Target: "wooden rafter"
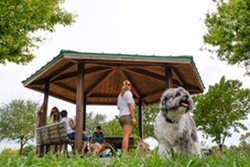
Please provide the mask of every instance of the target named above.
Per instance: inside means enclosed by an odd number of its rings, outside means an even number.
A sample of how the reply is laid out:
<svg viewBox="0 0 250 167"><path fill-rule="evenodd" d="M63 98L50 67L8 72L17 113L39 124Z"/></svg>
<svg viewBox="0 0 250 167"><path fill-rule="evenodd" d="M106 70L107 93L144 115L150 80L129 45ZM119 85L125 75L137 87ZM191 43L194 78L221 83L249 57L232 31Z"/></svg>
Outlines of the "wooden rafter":
<svg viewBox="0 0 250 167"><path fill-rule="evenodd" d="M101 84L105 82L115 71L116 70L111 70L102 75L102 77L101 77L94 82L93 85L90 86L91 89L90 89L86 91L86 95L87 97L91 95L91 93L95 91L100 85L101 87Z"/></svg>

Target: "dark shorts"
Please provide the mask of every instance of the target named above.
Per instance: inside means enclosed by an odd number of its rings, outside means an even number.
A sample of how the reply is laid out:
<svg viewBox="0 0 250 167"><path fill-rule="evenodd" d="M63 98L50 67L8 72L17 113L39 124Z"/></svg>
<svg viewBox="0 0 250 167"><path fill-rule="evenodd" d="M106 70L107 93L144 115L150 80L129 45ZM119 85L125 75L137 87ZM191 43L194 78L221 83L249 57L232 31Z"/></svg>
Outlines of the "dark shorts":
<svg viewBox="0 0 250 167"><path fill-rule="evenodd" d="M132 122L132 120L131 115L124 115L119 118L119 122L121 126L126 125L133 125Z"/></svg>
<svg viewBox="0 0 250 167"><path fill-rule="evenodd" d="M73 133L69 133L68 136L69 138L74 140L75 138L75 132L71 132ZM82 135L82 139L83 141L87 141L88 143L89 139L89 138L83 134Z"/></svg>

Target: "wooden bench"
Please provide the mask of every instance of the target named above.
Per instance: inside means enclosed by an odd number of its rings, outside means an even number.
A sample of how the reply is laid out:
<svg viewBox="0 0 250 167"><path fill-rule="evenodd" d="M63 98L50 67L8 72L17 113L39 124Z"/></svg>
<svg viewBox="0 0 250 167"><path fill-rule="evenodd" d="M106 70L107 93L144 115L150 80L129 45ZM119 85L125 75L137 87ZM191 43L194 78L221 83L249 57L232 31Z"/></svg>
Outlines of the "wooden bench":
<svg viewBox="0 0 250 167"><path fill-rule="evenodd" d="M73 151L74 140L69 139L67 135L66 124L65 122L59 122L61 123L56 123L51 125L40 127L36 129L36 138L37 144L41 146L45 146L45 153L49 153L47 152L52 150L50 150L50 146L54 145L54 152L57 152L57 146L60 145L64 144L63 152L66 153L67 151L67 145L70 144Z"/></svg>
<svg viewBox="0 0 250 167"><path fill-rule="evenodd" d="M45 153L47 153L50 151L57 152L57 146L60 145L64 144L64 147L63 152L66 153L67 151L67 145L70 144L73 151L74 140L68 138L65 122L59 122L61 123L56 123L51 125L40 127L36 129L36 138L37 144L41 146L45 146ZM114 136L112 137L105 137L106 143L108 143L106 147L106 148L110 148L113 152L113 150L122 149L122 143L123 137L118 136ZM135 148L136 146L135 147L134 137L130 137L129 140L129 148ZM50 146L54 146L54 150L52 150L51 151Z"/></svg>

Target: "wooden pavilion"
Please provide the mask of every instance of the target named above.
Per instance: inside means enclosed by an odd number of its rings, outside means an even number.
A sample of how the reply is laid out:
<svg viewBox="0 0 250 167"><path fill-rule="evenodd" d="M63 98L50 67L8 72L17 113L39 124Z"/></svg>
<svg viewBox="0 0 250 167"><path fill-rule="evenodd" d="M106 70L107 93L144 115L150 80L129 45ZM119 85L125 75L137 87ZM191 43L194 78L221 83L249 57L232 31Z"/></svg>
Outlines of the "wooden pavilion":
<svg viewBox="0 0 250 167"><path fill-rule="evenodd" d="M132 90L136 103L139 108L139 118L138 123L140 132L139 136L143 136L142 116L143 112L142 107L143 106L159 102L162 93L168 88L181 86L185 88L192 94L202 93L204 90L204 86L194 62L192 56L166 56L144 55L117 54L99 53L93 53L79 52L67 50L62 50L59 55L54 58L39 70L23 81L24 86L30 89L40 92L44 94L44 112L39 126L45 126L47 115L47 105L50 96L75 104L76 104L76 130L75 149L80 150L81 146L81 138L82 130L85 130L86 116L86 105L116 105L118 96L120 92L123 80L128 79L132 85Z"/></svg>

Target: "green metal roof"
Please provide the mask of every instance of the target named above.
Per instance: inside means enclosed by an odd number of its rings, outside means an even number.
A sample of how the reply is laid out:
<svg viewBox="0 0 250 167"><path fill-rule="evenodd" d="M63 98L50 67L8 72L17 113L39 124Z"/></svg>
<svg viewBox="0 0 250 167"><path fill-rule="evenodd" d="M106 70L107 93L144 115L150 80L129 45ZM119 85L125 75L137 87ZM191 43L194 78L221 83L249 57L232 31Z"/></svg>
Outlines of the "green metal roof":
<svg viewBox="0 0 250 167"><path fill-rule="evenodd" d="M44 70L53 65L54 63L55 62L64 56L74 56L83 57L87 56L94 57L102 57L111 58L130 59L134 59L161 60L174 60L178 61L182 60L186 61L190 61L193 65L194 66L198 76L200 79L202 83L202 84L204 88L204 85L202 81L198 71L193 60L193 57L189 55L175 56L165 56L147 55L129 54L125 54L117 53L119 54L109 53L101 53L85 52L81 52L69 50L61 50L60 53L49 62L45 65L43 66L37 71L25 80L21 82L24 84L26 83L31 79L42 72Z"/></svg>
<svg viewBox="0 0 250 167"><path fill-rule="evenodd" d="M173 86L182 86L189 90L191 94L200 93L204 91L204 86L198 71L193 60L193 56L163 56L149 55L127 54L99 53L80 52L68 50L61 50L59 54L21 83L23 83L25 87L44 93L44 84L50 82L50 95L60 99L74 103L76 96L75 92L77 81L76 76L78 63L84 63L86 73L84 74L85 80L84 94L88 94L89 103L112 104L116 103L115 100L116 95L119 94L120 89L120 85L116 85L121 83L123 79L129 79L137 90L134 93L139 97L144 98L144 105L149 104L157 101L162 92L166 87L165 67L172 67ZM102 82L105 84L101 85L97 82ZM102 81L98 81L101 77ZM102 96L102 100L100 97L96 96ZM111 97L108 99L104 97Z"/></svg>

